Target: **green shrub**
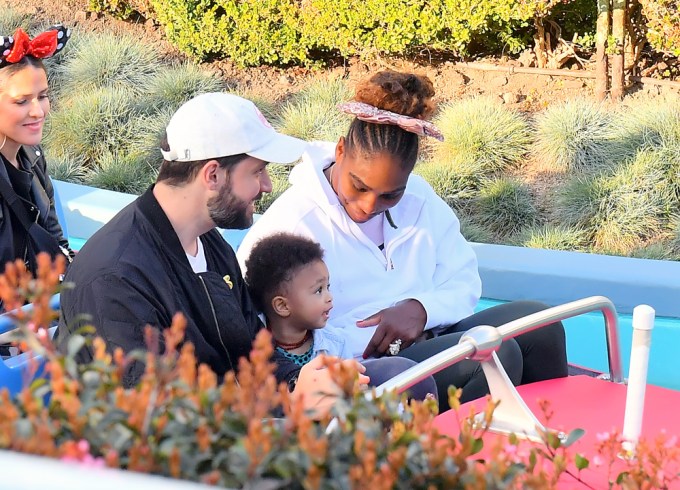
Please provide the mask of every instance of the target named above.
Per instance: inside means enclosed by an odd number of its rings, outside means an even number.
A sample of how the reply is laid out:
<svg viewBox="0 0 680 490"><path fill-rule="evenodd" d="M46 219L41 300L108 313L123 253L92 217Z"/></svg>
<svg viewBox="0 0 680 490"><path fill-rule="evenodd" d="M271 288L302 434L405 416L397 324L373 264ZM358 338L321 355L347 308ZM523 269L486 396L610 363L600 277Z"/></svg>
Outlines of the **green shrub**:
<svg viewBox="0 0 680 490"><path fill-rule="evenodd" d="M135 11L127 0L89 0L88 9L95 12L105 12L121 19L129 19Z"/></svg>
<svg viewBox="0 0 680 490"><path fill-rule="evenodd" d="M288 179L292 166L276 164L276 165L267 165L267 171L270 177L272 184L272 192L263 194L259 201L256 202L256 213L264 213L273 202L277 198L287 189L290 187Z"/></svg>
<svg viewBox="0 0 680 490"><path fill-rule="evenodd" d="M160 68L157 73L145 80L142 90L143 96L140 102L146 112L152 113L161 109L168 109L174 112L184 103L199 94L211 92L221 92L225 87L225 83L211 74L201 69L197 65L188 63L177 66L168 66Z"/></svg>
<svg viewBox="0 0 680 490"><path fill-rule="evenodd" d="M137 141L135 149L129 150L137 154L138 159L147 163L154 171L158 170L162 161L162 156L160 152L161 141L165 135L166 128L171 118L175 111L170 108L164 108L151 115L137 119L136 125L138 128Z"/></svg>
<svg viewBox="0 0 680 490"><path fill-rule="evenodd" d="M203 59L227 56L243 66L252 66L264 63L274 64L303 63L307 62L307 48L301 40L298 4L295 0L223 0L216 2L205 0L151 0L158 21L163 25L170 40L181 50L193 56Z"/></svg>
<svg viewBox="0 0 680 490"><path fill-rule="evenodd" d="M588 233L584 230L579 228L547 224L549 225L533 226L522 230L511 238L509 242L515 245L533 248L570 251L586 251L588 248Z"/></svg>
<svg viewBox="0 0 680 490"><path fill-rule="evenodd" d="M459 216L460 226L460 231L467 241L479 243L495 243L496 241L494 234L469 217L465 216Z"/></svg>
<svg viewBox="0 0 680 490"><path fill-rule="evenodd" d="M643 7L643 12L647 21L646 37L653 48L657 51L664 52L674 56L680 56L680 11L678 2L675 0L641 0L640 2Z"/></svg>
<svg viewBox="0 0 680 490"><path fill-rule="evenodd" d="M680 260L680 253L671 240L665 240L661 241L658 241L633 250L629 255L631 257L643 259L662 260Z"/></svg>
<svg viewBox="0 0 680 490"><path fill-rule="evenodd" d="M619 164L622 156L615 153L616 146L612 126L612 115L601 106L585 100L577 99L551 106L535 118L534 160L539 168L557 172L582 171L595 171Z"/></svg>
<svg viewBox="0 0 680 490"><path fill-rule="evenodd" d="M665 97L653 101L643 98L636 98L629 101L620 110L617 139L621 141L621 146L629 144L629 152L633 151L633 158L644 158L648 166L657 169L661 169L665 176L665 185L669 186L680 203L680 97Z"/></svg>
<svg viewBox="0 0 680 490"><path fill-rule="evenodd" d="M352 93L343 81L337 79L329 82L325 81L315 83L293 96L291 100L285 103L273 123L278 130L286 134L306 140L337 141L339 137L345 134L351 120L337 109L337 105L348 100Z"/></svg>
<svg viewBox="0 0 680 490"><path fill-rule="evenodd" d="M302 30L306 46L317 47L326 52L336 52L345 57L356 55L397 54L407 53L415 47L430 44L445 27L441 14L444 7L444 2L437 0L429 2L418 2L399 0L339 0L330 4L325 0L309 0L301 9Z"/></svg>
<svg viewBox="0 0 680 490"><path fill-rule="evenodd" d="M66 94L74 94L79 92L107 87L124 87L132 91L136 94L141 94L150 81L157 73L161 66L158 60L159 55L153 45L135 39L128 35L108 33L94 33L79 42L77 47L59 67L58 77L61 83L55 88L60 92Z"/></svg>
<svg viewBox="0 0 680 490"><path fill-rule="evenodd" d="M138 16L145 18L151 18L153 13L150 0L89 0L88 8L90 11L107 13L115 17L126 20Z"/></svg>
<svg viewBox="0 0 680 490"><path fill-rule="evenodd" d="M622 166L612 173L607 172L589 176L580 176L570 180L559 192L555 204L555 214L560 223L583 227L593 238L594 250L599 252L623 254L641 246L644 240L650 239L661 232L672 211L677 205L670 188L664 181L664 172L655 156L654 152L640 152L636 159Z"/></svg>
<svg viewBox="0 0 680 490"><path fill-rule="evenodd" d="M546 2L542 0L497 2L493 0L470 1L432 0L425 2L406 0L307 0L303 2L290 0L151 0L158 21L163 25L170 40L183 51L202 59L227 57L244 66L264 64L293 64L312 65L338 55L345 56L403 55L431 49L467 55L471 45L484 49L501 49L518 53L531 42L531 32L526 29L537 15L547 17ZM578 12L567 18L578 19L574 24L583 27L584 19ZM582 34L594 30L591 26L579 30Z"/></svg>
<svg viewBox="0 0 680 490"><path fill-rule="evenodd" d="M65 71L65 64L73 57L80 47L92 34L73 28L71 37L65 47L56 55L43 60L47 73L51 95L58 95L51 98L53 108L58 107L60 100L59 96L62 92L62 87L64 83L68 86L72 86L73 81L64 81L67 74ZM42 31L51 25L44 25Z"/></svg>
<svg viewBox="0 0 680 490"><path fill-rule="evenodd" d="M436 146L436 158L443 163L453 159L457 161L467 161L485 174L491 173L506 169L520 162L529 149L530 137L528 124L519 114L506 108L490 98L482 97L465 99L447 104L438 115L435 122L444 135L445 141Z"/></svg>
<svg viewBox="0 0 680 490"><path fill-rule="evenodd" d="M112 87L74 93L71 98L61 101L59 109L52 112L49 120L44 142L50 154L52 148L59 155L63 149L86 165L91 165L101 154L114 152L120 154L137 149L141 128L144 122L135 109L135 94L130 89L121 87Z"/></svg>
<svg viewBox="0 0 680 490"><path fill-rule="evenodd" d="M418 163L413 172L424 178L432 187L439 197L455 210L462 211L468 207L478 192L484 172L479 167L478 162L458 161L441 162L434 160Z"/></svg>
<svg viewBox="0 0 680 490"><path fill-rule="evenodd" d="M99 156L95 163L85 176L84 183L90 186L115 191L134 194L142 194L155 179L156 174L143 158L138 155L107 152Z"/></svg>
<svg viewBox="0 0 680 490"><path fill-rule="evenodd" d="M33 26L33 17L29 14L22 12L20 12L10 7L3 6L0 10L0 35L5 36L11 36L18 27L22 27L25 31L29 32Z"/></svg>
<svg viewBox="0 0 680 490"><path fill-rule="evenodd" d="M567 226L581 226L593 233L592 221L599 211L601 202L608 193L607 177L587 175L577 175L566 182L562 187L558 188L553 210L556 217L556 221Z"/></svg>
<svg viewBox="0 0 680 490"><path fill-rule="evenodd" d="M649 97L639 97L626 99L621 107L616 113L616 138L621 146L628 145L621 153L626 155L635 156L638 150L649 149L680 148L680 97L674 97L662 97L650 100Z"/></svg>
<svg viewBox="0 0 680 490"><path fill-rule="evenodd" d="M508 178L498 178L485 183L480 190L479 197L475 200L474 217L479 224L499 236L507 236L517 232L526 227L533 225L538 221L537 212L528 188L524 183Z"/></svg>
<svg viewBox="0 0 680 490"><path fill-rule="evenodd" d="M82 163L75 159L62 153L59 155L54 157L50 155L47 155L48 161L48 169L50 176L54 179L72 183L81 184L86 177L87 172Z"/></svg>
<svg viewBox="0 0 680 490"><path fill-rule="evenodd" d="M448 49L462 55L469 54L471 46L475 46L479 49L495 51L501 49L508 52L517 53L524 49L531 40L531 34L526 31L541 5L545 5L544 1L538 0L497 2L493 0L464 0L462 1L443 1L441 13L444 30L443 40L433 42L433 46Z"/></svg>
<svg viewBox="0 0 680 490"><path fill-rule="evenodd" d="M655 151L654 150L642 152L637 157L646 160L651 167L660 170L664 176L662 186L666 187L670 193L674 196L674 202L676 209L680 204L680 144L674 146L664 147Z"/></svg>

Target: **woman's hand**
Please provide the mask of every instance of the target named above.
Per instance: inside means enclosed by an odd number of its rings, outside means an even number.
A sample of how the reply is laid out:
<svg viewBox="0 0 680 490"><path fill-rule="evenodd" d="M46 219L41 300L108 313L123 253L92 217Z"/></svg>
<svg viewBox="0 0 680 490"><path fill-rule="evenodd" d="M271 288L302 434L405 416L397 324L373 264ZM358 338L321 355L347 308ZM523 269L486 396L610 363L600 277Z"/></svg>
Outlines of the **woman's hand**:
<svg viewBox="0 0 680 490"><path fill-rule="evenodd" d="M381 355L387 352L389 345L397 339L401 339L401 349L405 348L412 344L422 335L427 319L427 314L421 303L414 299L402 301L391 307L384 309L373 315L356 323L357 327L364 327L377 326L377 327L363 354L364 358Z"/></svg>
<svg viewBox="0 0 680 490"><path fill-rule="evenodd" d="M321 418L327 413L338 398L342 396L342 389L334 381L327 366L331 363L340 363L345 366L355 368L359 373L358 384L363 385L368 384L369 378L362 374L367 369L354 359L343 360L339 358L323 356L318 356L302 367L299 373L296 385L292 393L294 400L302 398L305 410L312 411L312 418Z"/></svg>

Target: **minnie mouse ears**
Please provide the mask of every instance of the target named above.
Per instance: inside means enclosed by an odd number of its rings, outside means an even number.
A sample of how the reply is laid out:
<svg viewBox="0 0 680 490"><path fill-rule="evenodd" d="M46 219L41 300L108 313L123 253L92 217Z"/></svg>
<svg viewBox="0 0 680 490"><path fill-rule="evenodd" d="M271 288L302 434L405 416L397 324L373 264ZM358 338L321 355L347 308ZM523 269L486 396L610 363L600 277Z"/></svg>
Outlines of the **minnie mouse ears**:
<svg viewBox="0 0 680 490"><path fill-rule="evenodd" d="M27 33L20 27L15 31L14 36L0 36L0 68L18 62L26 56L31 56L42 59L50 57L62 50L70 37L71 33L70 29L66 29L63 25L59 24L51 27L31 40Z"/></svg>

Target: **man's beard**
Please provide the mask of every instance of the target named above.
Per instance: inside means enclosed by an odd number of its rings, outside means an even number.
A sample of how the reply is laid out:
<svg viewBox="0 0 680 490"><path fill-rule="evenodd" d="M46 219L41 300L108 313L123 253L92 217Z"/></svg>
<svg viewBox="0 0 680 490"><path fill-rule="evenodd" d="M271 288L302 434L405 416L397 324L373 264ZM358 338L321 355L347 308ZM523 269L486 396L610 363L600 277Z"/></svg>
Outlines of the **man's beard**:
<svg viewBox="0 0 680 490"><path fill-rule="evenodd" d="M231 183L229 180L222 188L217 196L210 198L208 202L208 208L210 216L216 226L225 229L245 229L251 226L253 222L253 217L248 208L251 203L242 200L233 194Z"/></svg>

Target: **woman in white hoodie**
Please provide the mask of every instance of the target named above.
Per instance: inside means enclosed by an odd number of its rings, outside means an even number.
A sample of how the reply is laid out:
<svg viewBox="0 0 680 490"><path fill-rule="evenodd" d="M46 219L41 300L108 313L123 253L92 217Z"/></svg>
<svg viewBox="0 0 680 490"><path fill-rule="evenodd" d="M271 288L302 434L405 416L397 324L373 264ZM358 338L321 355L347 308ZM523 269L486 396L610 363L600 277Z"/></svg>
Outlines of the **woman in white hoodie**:
<svg viewBox="0 0 680 490"><path fill-rule="evenodd" d="M543 304L523 301L506 304L473 314L482 290L475 254L460 232L458 219L450 208L422 178L412 174L419 150L419 136L442 137L437 129L425 120L433 111L433 88L429 78L384 70L358 85L354 102L341 105L341 110L356 115L347 134L336 143L313 143L290 175L291 188L279 197L251 229L240 246L237 254L242 267L253 245L260 238L283 230L307 236L322 244L333 285L334 306L328 323L345 332L345 340L354 356L365 358L395 353L419 362L457 343L463 331L477 325L499 325L545 308ZM568 375L564 329L559 322L503 343L498 355L515 385ZM488 392L485 378L477 362L465 361L436 374L441 408L445 410L446 390L450 384L463 388L463 401L473 399Z"/></svg>

